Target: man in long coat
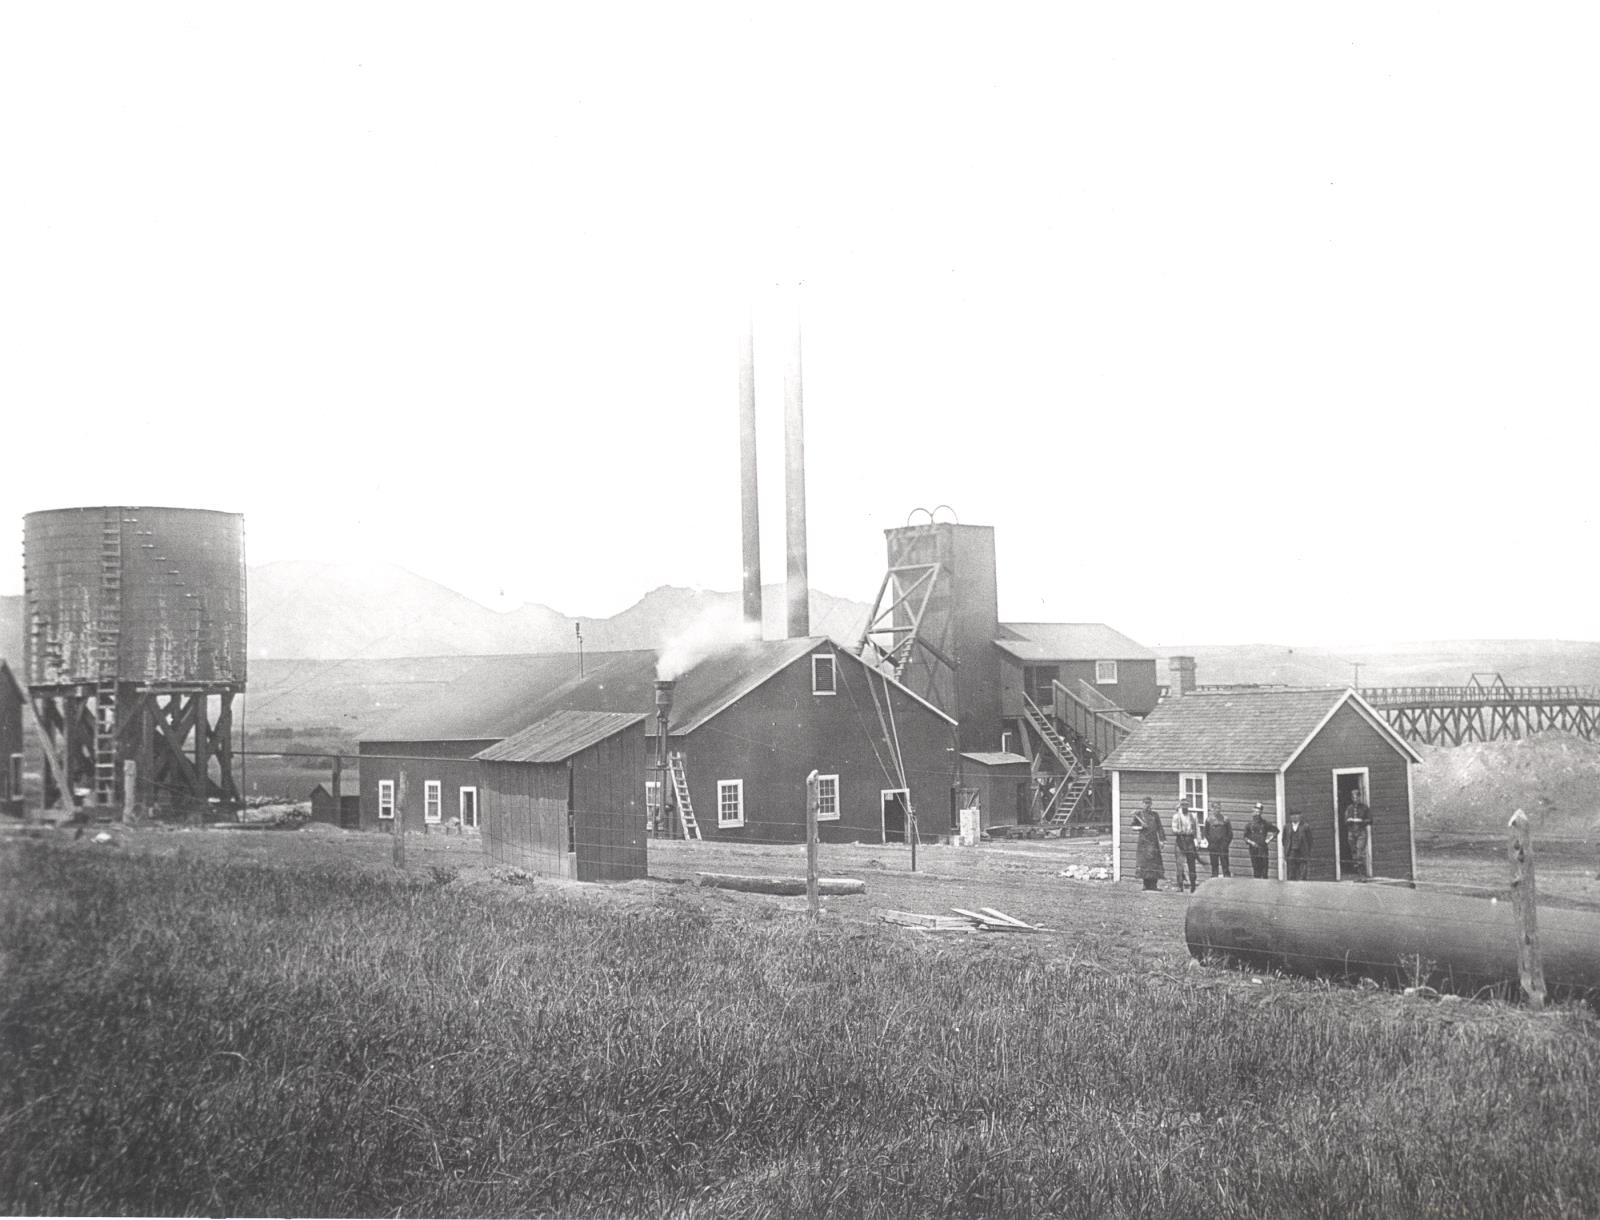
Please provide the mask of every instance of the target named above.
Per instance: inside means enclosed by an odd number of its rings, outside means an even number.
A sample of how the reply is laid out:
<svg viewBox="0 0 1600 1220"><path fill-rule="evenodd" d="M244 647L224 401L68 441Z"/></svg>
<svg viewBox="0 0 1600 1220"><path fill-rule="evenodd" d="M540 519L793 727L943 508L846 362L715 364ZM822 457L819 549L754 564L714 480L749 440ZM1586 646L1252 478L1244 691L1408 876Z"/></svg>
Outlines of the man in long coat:
<svg viewBox="0 0 1600 1220"><path fill-rule="evenodd" d="M1145 797L1142 809L1133 816L1133 825L1138 833L1135 870L1144 882L1143 888L1148 891L1156 890L1158 881L1165 877L1163 856L1164 836L1160 818L1152 808L1152 798Z"/></svg>

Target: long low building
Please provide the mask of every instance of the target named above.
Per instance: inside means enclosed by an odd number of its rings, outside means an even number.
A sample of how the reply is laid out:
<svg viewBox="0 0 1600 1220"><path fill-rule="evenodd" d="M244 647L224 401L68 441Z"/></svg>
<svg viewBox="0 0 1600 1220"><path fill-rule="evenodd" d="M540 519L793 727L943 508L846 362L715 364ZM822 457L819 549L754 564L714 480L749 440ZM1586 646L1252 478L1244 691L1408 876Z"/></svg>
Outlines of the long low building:
<svg viewBox="0 0 1600 1220"><path fill-rule="evenodd" d="M914 814L917 834L929 839L952 831L957 757L954 719L823 636L741 644L702 660L675 679L668 728L668 750L681 758L690 812L702 837L759 842L802 842L805 831L808 774L819 773L819 836L825 841L904 842ZM681 820L670 777L663 797L655 716L658 657L653 651L589 654L580 666L576 654L491 658L383 727L382 737L361 742L362 827L382 828L401 818L411 831L476 821L485 779L486 751L560 711L608 712L644 715L646 745L629 783L644 802L649 821L677 825Z"/></svg>

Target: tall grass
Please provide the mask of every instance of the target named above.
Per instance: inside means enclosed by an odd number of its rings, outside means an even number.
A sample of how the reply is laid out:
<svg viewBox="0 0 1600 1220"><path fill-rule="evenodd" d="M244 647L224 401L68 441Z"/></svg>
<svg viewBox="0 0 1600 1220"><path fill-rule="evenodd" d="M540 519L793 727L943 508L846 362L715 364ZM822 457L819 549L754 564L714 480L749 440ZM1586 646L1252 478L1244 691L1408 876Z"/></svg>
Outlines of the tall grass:
<svg viewBox="0 0 1600 1220"><path fill-rule="evenodd" d="M817 929L768 907L717 917L670 902L638 911L536 891L518 901L385 875L152 858L22 842L0 855L0 1031L8 1068L0 1082L0 1210L17 1213L726 1215L1440 1215L1600 1213L1599 1041L1594 1019L1579 1009L1537 1016L1493 1005L1436 1005L1284 982L1259 986L1212 971L1119 970L1052 956L1021 940L920 941L896 930L833 923Z"/></svg>

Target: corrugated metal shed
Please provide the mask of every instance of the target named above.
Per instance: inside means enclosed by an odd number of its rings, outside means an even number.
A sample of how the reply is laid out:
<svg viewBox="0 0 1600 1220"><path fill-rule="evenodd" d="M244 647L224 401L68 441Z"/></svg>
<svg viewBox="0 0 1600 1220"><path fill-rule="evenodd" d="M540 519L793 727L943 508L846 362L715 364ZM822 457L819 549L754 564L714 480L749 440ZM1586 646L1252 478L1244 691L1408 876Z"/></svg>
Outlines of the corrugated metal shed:
<svg viewBox="0 0 1600 1220"><path fill-rule="evenodd" d="M1107 660L1155 660L1156 653L1102 623L1001 623L996 645L1004 651L1024 661Z"/></svg>
<svg viewBox="0 0 1600 1220"><path fill-rule="evenodd" d="M1103 764L1106 769L1124 771L1278 771L1298 753L1308 740L1346 699L1355 699L1352 691L1336 689L1201 693L1163 701ZM1356 698L1365 715L1403 753L1415 759L1414 752Z"/></svg>
<svg viewBox="0 0 1600 1220"><path fill-rule="evenodd" d="M475 757L484 762L556 763L562 762L644 719L641 714L568 710L553 713L511 737L478 753Z"/></svg>

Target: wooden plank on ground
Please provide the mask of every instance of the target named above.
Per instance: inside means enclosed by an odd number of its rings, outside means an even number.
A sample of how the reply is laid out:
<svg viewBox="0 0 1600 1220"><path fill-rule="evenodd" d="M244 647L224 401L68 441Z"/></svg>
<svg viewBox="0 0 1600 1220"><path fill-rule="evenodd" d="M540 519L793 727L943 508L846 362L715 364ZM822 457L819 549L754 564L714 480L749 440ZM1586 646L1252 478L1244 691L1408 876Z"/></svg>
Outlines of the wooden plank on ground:
<svg viewBox="0 0 1600 1220"><path fill-rule="evenodd" d="M702 872L697 874L699 885L740 891L778 895L804 895L807 891L805 877L744 876L740 875ZM820 878L818 884L819 894L836 896L862 894L866 892L865 882L858 878Z"/></svg>
<svg viewBox="0 0 1600 1220"><path fill-rule="evenodd" d="M1005 913L993 908L979 908L984 914L999 922L1024 929L1033 930L1032 926Z"/></svg>

